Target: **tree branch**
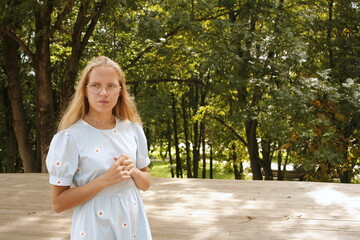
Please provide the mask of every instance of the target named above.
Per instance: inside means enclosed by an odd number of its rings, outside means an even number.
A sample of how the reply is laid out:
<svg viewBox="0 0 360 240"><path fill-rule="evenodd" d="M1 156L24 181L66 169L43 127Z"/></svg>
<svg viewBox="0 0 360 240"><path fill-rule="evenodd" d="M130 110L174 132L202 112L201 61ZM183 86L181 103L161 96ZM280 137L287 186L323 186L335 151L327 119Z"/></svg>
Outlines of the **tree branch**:
<svg viewBox="0 0 360 240"><path fill-rule="evenodd" d="M201 17L195 18L192 20L200 22L203 21L216 19L222 16L228 15L229 13L229 11L225 9L221 9L217 11L218 12L211 13L207 15Z"/></svg>
<svg viewBox="0 0 360 240"><path fill-rule="evenodd" d="M14 40L14 41L18 43L18 44L23 50L25 54L26 55L27 55L32 63L34 62L34 53L32 53L30 49L26 43L20 38L17 36L15 32L14 32L10 29L1 25L0 26L0 31L4 34L8 36Z"/></svg>
<svg viewBox="0 0 360 240"><path fill-rule="evenodd" d="M148 80L143 82L139 81L127 81L126 84L129 85L134 85L142 83L147 84L155 84L163 82L169 82L186 83L198 83L204 85L206 85L203 82L198 79L151 79L153 80Z"/></svg>
<svg viewBox="0 0 360 240"><path fill-rule="evenodd" d="M227 123L222 119L220 119L220 118L216 116L212 116L213 118L222 124L226 127L233 133L234 133L237 138L246 146L248 145L248 144L245 140L231 125Z"/></svg>
<svg viewBox="0 0 360 240"><path fill-rule="evenodd" d="M91 21L89 25L81 42L82 42L81 46L80 47L80 53L82 53L89 39L93 34L93 32L100 16L103 12L107 4L108 0L104 0L99 3L97 3L97 9L95 6L94 11L95 14L91 17Z"/></svg>
<svg viewBox="0 0 360 240"><path fill-rule="evenodd" d="M68 1L62 12L58 15L56 21L54 25L51 29L48 34L48 37L51 38L55 32L56 31L61 29L61 25L66 15L72 10L75 0L68 0Z"/></svg>
<svg viewBox="0 0 360 240"><path fill-rule="evenodd" d="M138 54L134 59L130 61L130 63L128 65L123 67L124 71L125 70L133 66L141 59L144 54L148 52L153 48L154 48L154 45L150 45L140 52ZM181 27L178 27L176 28L170 32L166 34L165 35L163 38L168 39L170 38L180 31ZM160 38L154 43L159 43L161 42Z"/></svg>

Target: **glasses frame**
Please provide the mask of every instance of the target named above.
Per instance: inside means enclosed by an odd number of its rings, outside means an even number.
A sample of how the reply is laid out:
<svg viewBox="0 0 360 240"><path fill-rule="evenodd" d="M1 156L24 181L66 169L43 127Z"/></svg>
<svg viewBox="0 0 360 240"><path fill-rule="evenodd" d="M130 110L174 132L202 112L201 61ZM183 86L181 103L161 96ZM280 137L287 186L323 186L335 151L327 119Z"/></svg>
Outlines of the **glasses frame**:
<svg viewBox="0 0 360 240"><path fill-rule="evenodd" d="M112 85L105 86L98 83L96 83L90 84L92 83L86 85L86 86L89 90L90 93L95 94L97 95L102 93L105 88L105 92L110 95L115 94L117 93L117 89L118 90L120 94L120 92L122 88L121 85L116 84Z"/></svg>

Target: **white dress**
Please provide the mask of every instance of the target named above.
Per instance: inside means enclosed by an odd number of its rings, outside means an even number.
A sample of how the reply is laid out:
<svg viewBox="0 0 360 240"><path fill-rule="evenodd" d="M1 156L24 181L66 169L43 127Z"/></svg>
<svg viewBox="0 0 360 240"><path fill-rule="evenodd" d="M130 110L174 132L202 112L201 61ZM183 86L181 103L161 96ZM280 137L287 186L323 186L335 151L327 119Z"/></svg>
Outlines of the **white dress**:
<svg viewBox="0 0 360 240"><path fill-rule="evenodd" d="M116 125L113 129L105 130L96 129L84 121L80 120L68 129L59 132L53 137L46 161L47 166L50 176L50 184L61 186L69 186L73 184L77 187L89 182L104 173L114 163L114 157L118 157L123 153L127 155L134 161L134 165L140 169L146 167L150 162L148 155L147 142L141 125L137 123L132 123L127 120L122 120L116 119ZM128 240L132 239L143 240L152 240L150 230L145 210L139 191L132 179L130 179L105 188L89 201L79 206L75 207L73 212L71 240Z"/></svg>

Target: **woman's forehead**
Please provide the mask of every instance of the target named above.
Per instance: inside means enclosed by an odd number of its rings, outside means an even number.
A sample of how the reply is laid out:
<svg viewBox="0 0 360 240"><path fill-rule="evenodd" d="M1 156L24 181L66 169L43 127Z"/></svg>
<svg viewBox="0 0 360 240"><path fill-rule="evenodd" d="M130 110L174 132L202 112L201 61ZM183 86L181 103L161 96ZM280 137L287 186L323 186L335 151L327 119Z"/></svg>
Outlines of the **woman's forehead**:
<svg viewBox="0 0 360 240"><path fill-rule="evenodd" d="M112 67L108 66L97 66L92 69L89 74L89 82L120 82L120 77L118 71Z"/></svg>

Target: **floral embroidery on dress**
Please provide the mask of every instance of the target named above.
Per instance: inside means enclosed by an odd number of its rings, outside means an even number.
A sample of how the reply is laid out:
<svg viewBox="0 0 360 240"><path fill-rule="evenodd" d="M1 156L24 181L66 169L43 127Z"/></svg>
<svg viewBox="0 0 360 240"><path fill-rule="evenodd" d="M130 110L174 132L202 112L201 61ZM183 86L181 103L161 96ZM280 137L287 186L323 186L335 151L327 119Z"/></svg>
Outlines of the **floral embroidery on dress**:
<svg viewBox="0 0 360 240"><path fill-rule="evenodd" d="M62 162L60 161L56 161L55 165L58 167L60 167L62 164Z"/></svg>
<svg viewBox="0 0 360 240"><path fill-rule="evenodd" d="M82 173L81 172L80 168L77 168L76 172L78 173Z"/></svg>
<svg viewBox="0 0 360 240"><path fill-rule="evenodd" d="M113 129L113 133L116 134L117 134L117 130L115 129Z"/></svg>
<svg viewBox="0 0 360 240"><path fill-rule="evenodd" d="M61 185L60 184L62 183L61 180L57 180L57 184Z"/></svg>
<svg viewBox="0 0 360 240"><path fill-rule="evenodd" d="M122 228L125 229L128 227L128 223L126 221L122 223Z"/></svg>
<svg viewBox="0 0 360 240"><path fill-rule="evenodd" d="M133 239L135 239L137 236L135 232L133 235Z"/></svg>
<svg viewBox="0 0 360 240"><path fill-rule="evenodd" d="M137 205L137 202L133 202L134 207L138 206Z"/></svg>
<svg viewBox="0 0 360 240"><path fill-rule="evenodd" d="M97 214L99 217L103 217L104 215L104 211L103 210L99 210L98 209Z"/></svg>
<svg viewBox="0 0 360 240"><path fill-rule="evenodd" d="M84 238L85 236L86 238L86 233L83 231L80 232L80 237Z"/></svg>
<svg viewBox="0 0 360 240"><path fill-rule="evenodd" d="M95 153L100 153L101 152L99 148L95 148Z"/></svg>

